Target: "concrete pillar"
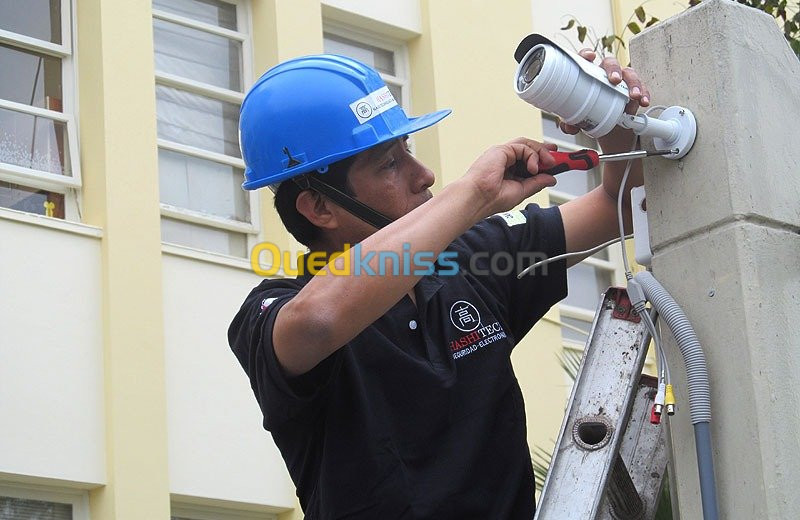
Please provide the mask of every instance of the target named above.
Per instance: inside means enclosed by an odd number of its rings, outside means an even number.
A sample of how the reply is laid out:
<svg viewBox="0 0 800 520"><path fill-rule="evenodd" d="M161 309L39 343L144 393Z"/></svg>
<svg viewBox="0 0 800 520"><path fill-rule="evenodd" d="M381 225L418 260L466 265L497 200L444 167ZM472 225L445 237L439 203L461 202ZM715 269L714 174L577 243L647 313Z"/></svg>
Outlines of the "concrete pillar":
<svg viewBox="0 0 800 520"><path fill-rule="evenodd" d="M709 0L640 34L630 43L632 63L652 90L655 103L684 105L692 110L698 119L698 137L693 150L682 161L648 160L645 179L655 275L680 303L695 327L708 359L712 394L712 431L721 519L796 519L800 500L795 488L800 479L800 325L800 133L800 62L791 51L771 16L731 1ZM669 421L674 458L673 491L683 519L702 518L692 429L682 360L671 337L666 345L679 400L679 414Z"/></svg>

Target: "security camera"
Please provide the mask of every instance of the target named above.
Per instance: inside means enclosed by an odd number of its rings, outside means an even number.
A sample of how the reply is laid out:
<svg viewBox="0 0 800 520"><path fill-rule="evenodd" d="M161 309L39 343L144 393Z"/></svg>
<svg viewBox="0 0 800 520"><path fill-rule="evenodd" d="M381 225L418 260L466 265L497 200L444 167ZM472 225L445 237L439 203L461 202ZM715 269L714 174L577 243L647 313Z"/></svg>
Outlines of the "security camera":
<svg viewBox="0 0 800 520"><path fill-rule="evenodd" d="M690 110L677 106L668 107L656 118L644 114L634 115L626 114L624 110L629 98L627 85L623 82L617 85L610 84L604 69L561 47L541 35L533 34L522 40L515 53L515 58L518 62L514 84L515 91L520 98L544 111L558 115L568 124L579 127L586 134L596 139L607 134L617 125L633 130L635 134L652 137L655 148L662 150L678 150L663 157L677 159L686 155L693 145L696 135L696 121Z"/></svg>

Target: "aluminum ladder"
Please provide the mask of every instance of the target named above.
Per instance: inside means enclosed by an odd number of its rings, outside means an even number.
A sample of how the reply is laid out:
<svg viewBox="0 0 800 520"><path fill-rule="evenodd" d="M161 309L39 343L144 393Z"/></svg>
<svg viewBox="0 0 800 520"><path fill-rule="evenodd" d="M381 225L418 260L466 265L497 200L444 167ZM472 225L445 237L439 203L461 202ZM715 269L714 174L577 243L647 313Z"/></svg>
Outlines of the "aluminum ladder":
<svg viewBox="0 0 800 520"><path fill-rule="evenodd" d="M634 311L624 289L611 287L602 297L589 336L538 505L535 520L645 520L654 518L664 478L668 457L664 427L650 423L650 413L657 388L657 378L642 375L650 337L644 324Z"/></svg>

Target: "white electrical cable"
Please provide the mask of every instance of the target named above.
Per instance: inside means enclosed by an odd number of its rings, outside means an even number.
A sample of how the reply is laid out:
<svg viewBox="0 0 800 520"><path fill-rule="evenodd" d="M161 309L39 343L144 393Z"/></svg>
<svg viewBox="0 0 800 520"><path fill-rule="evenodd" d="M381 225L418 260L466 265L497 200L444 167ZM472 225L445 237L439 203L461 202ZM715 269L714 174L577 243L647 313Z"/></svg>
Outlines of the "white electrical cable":
<svg viewBox="0 0 800 520"><path fill-rule="evenodd" d="M614 238L606 242L587 250L575 252L566 253L539 261L526 268L517 275L518 280L526 274L537 267L556 261L573 256L580 256L585 255L589 256L607 247L620 240L620 238ZM633 237L634 234L624 235L623 239L628 239Z"/></svg>

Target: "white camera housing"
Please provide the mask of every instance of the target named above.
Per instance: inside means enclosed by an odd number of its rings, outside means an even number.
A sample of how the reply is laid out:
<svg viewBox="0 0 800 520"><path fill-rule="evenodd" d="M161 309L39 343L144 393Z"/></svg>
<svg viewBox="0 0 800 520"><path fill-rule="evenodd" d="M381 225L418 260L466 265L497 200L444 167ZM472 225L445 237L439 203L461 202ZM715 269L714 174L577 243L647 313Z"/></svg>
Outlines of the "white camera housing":
<svg viewBox="0 0 800 520"><path fill-rule="evenodd" d="M557 114L568 124L581 128L587 135L596 138L606 135L614 128L629 99L627 84L623 82L615 86L608 81L604 70L588 61L552 45L541 43L530 49L519 63L515 77L515 91L522 99L544 111Z"/></svg>
<svg viewBox="0 0 800 520"><path fill-rule="evenodd" d="M628 115L624 111L629 99L628 86L623 82L617 85L610 84L604 69L561 47L541 35L533 34L523 39L514 55L518 62L514 82L514 90L520 98L544 111L558 115L568 124L579 127L586 134L594 138L603 137L618 125L631 129L637 134L653 137L655 146L660 150L676 150L664 157L674 159L682 158L693 145L696 135L696 122L692 112L682 107L670 107L657 118L641 115Z"/></svg>

